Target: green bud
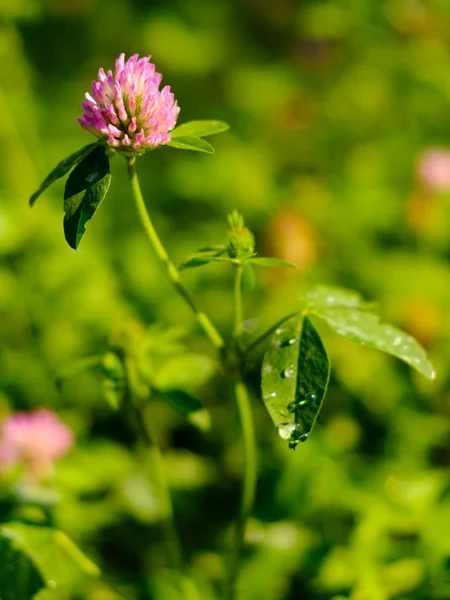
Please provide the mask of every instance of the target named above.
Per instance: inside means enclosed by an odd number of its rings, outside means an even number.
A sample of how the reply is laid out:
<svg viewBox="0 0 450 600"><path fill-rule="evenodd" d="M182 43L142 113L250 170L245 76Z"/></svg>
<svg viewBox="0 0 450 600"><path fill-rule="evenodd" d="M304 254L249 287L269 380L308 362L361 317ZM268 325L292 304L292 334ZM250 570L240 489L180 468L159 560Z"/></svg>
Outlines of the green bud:
<svg viewBox="0 0 450 600"><path fill-rule="evenodd" d="M228 231L228 242L227 247L228 255L232 258L239 258L240 255L247 253L254 253L255 242L253 233L248 228L244 226L244 221L242 216L238 211L234 210L228 217L229 230Z"/></svg>

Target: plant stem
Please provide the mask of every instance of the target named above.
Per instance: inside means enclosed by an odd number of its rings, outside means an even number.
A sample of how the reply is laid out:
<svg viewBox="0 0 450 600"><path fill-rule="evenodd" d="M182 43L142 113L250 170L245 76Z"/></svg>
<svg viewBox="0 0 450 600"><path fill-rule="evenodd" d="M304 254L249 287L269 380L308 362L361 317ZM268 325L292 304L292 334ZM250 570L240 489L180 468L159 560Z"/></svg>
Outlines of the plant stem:
<svg viewBox="0 0 450 600"><path fill-rule="evenodd" d="M229 583L227 600L234 600L236 591L236 584L240 569L243 548L244 548L246 525L253 508L256 490L257 476L255 435L252 411L247 389L245 383L241 380L237 380L234 387L242 435L244 454L244 472L240 506L239 512L236 523L234 549L229 577Z"/></svg>
<svg viewBox="0 0 450 600"><path fill-rule="evenodd" d="M137 435L146 454L150 447L152 451L152 466L156 474L156 479L159 486L159 498L161 503L162 521L164 536L171 567L181 572L183 571L183 561L181 548L174 522L172 505L169 488L165 471L163 457L152 425L146 422L141 410L136 404L135 399L140 396L139 385L136 379L136 366L132 357L124 355L124 361L129 394L125 407L128 411Z"/></svg>
<svg viewBox="0 0 450 600"><path fill-rule="evenodd" d="M240 374L243 365L239 365L239 374L234 385L234 389L242 434L244 457L244 469L240 508L236 523L235 536L235 543L229 577L228 592L227 600L234 600L236 592L236 584L239 573L243 548L244 549L246 525L253 508L256 490L257 479L256 448L253 416L247 388ZM235 320L234 333L235 341L240 349L242 331L243 314L242 299L242 278L243 266L239 265L236 273L234 293Z"/></svg>
<svg viewBox="0 0 450 600"><path fill-rule="evenodd" d="M235 340L239 343L241 337L243 332L243 317L242 294L242 283L243 265L239 264L236 268L236 274L234 288L234 307L235 313L234 336Z"/></svg>
<svg viewBox="0 0 450 600"><path fill-rule="evenodd" d="M133 195L135 200L139 215L150 242L156 255L166 272L173 285L181 296L187 303L196 316L197 320L207 336L215 347L221 351L224 347L224 342L221 336L215 327L206 315L198 309L190 294L181 281L178 270L170 260L166 251L154 227L147 210L142 194L137 176L135 165L135 157L127 157L128 172Z"/></svg>

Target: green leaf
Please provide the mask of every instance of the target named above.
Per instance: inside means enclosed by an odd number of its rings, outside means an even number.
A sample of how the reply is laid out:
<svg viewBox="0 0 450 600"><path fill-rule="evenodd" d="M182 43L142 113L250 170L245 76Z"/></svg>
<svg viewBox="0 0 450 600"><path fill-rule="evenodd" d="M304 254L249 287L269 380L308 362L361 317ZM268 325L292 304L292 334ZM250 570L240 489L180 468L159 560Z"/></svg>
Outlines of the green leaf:
<svg viewBox="0 0 450 600"><path fill-rule="evenodd" d="M1 535L13 541L14 545L28 556L39 570L46 583L52 582L54 587L61 590L79 577L94 576L100 575L100 570L63 532L47 527L30 525L17 522L12 522L4 525L0 529ZM0 587L0 598L4 600L1 595L2 590Z"/></svg>
<svg viewBox="0 0 450 600"><path fill-rule="evenodd" d="M214 154L214 148L209 143L204 140L200 138L194 137L178 137L174 139L167 143L167 145L175 148L187 150L191 150Z"/></svg>
<svg viewBox="0 0 450 600"><path fill-rule="evenodd" d="M242 278L242 289L248 292L252 291L255 287L256 283L254 270L250 264L246 263L243 267Z"/></svg>
<svg viewBox="0 0 450 600"><path fill-rule="evenodd" d="M46 587L46 584L42 576L29 556L18 548L14 540L10 538L1 531L0 538L0 600L31 600L37 592Z"/></svg>
<svg viewBox="0 0 450 600"><path fill-rule="evenodd" d="M237 259L232 258L224 256L214 256L198 255L194 255L186 260L180 264L179 271L190 268L195 268L200 267L213 262L226 262L234 264L238 263Z"/></svg>
<svg viewBox="0 0 450 600"><path fill-rule="evenodd" d="M263 361L262 374L262 393L266 407L279 432L280 436L289 441L289 447L294 449L299 441L306 441L319 412L327 389L330 369L329 360L319 335L309 319L301 316L294 316L277 329L272 337Z"/></svg>
<svg viewBox="0 0 450 600"><path fill-rule="evenodd" d="M77 249L81 239L84 235L86 223L92 218L108 191L111 179L109 159L103 146L98 146L89 153L74 169L67 180L64 195L64 231L66 240L72 248Z"/></svg>
<svg viewBox="0 0 450 600"><path fill-rule="evenodd" d="M304 302L306 303L308 308L322 308L333 307L331 308L341 307L352 308L357 307L359 308L372 306L366 303L365 303L360 294L354 291L331 286L323 286L321 285L306 293L303 297Z"/></svg>
<svg viewBox="0 0 450 600"><path fill-rule="evenodd" d="M180 390L167 390L163 392L165 396L176 410L185 415L189 415L191 413L196 412L203 409L203 405L198 399L184 391Z"/></svg>
<svg viewBox="0 0 450 600"><path fill-rule="evenodd" d="M52 184L57 180L65 175L92 151L98 146L98 141L85 146L61 161L45 179L38 190L30 197L29 203L31 207L41 194Z"/></svg>
<svg viewBox="0 0 450 600"><path fill-rule="evenodd" d="M257 266L272 267L284 267L297 268L295 264L279 259L273 258L257 257L249 258L246 260L251 261L252 264Z"/></svg>
<svg viewBox="0 0 450 600"><path fill-rule="evenodd" d="M411 336L397 328L387 324L379 323L379 316L367 311L359 310L355 308L343 308L321 307L309 307L308 312L326 321L333 330L340 335L354 342L371 347L392 355L402 360L430 379L435 379L435 372L422 346Z"/></svg>
<svg viewBox="0 0 450 600"><path fill-rule="evenodd" d="M229 129L229 125L223 122L215 120L199 120L195 121L191 121L177 126L171 133L172 139L186 136L200 138L206 136L211 135L225 131Z"/></svg>

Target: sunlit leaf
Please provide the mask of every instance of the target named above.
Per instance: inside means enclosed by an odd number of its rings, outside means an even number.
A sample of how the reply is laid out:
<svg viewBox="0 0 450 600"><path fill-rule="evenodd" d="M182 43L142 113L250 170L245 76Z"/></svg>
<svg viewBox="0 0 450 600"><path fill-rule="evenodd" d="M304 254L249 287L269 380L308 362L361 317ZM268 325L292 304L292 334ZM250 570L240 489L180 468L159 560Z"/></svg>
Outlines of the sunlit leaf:
<svg viewBox="0 0 450 600"><path fill-rule="evenodd" d="M187 150L191 150L214 154L214 148L207 142L201 138L184 136L182 137L177 137L166 144L174 148Z"/></svg>
<svg viewBox="0 0 450 600"><path fill-rule="evenodd" d="M247 259L252 262L250 263L253 265L267 267L283 267L296 268L296 265L292 263L279 259L274 258L256 257Z"/></svg>
<svg viewBox="0 0 450 600"><path fill-rule="evenodd" d="M303 299L308 308L322 308L333 307L331 308L342 307L351 308L356 307L360 308L364 306L369 306L363 299L360 294L352 290L331 286L325 286L321 285L304 294Z"/></svg>
<svg viewBox="0 0 450 600"><path fill-rule="evenodd" d="M38 190L32 195L29 201L30 205L32 206L41 194L51 185L57 180L63 177L92 151L98 146L98 141L85 146L61 161L45 179Z"/></svg>
<svg viewBox="0 0 450 600"><path fill-rule="evenodd" d="M223 122L215 120L199 120L195 121L191 121L177 126L171 133L172 139L186 136L189 137L195 137L200 138L206 136L216 134L225 131L229 129L229 125Z"/></svg>
<svg viewBox="0 0 450 600"><path fill-rule="evenodd" d="M64 194L64 231L66 240L72 248L77 249L81 239L84 235L86 223L92 218L108 191L111 179L109 159L103 146L98 146L84 158L71 173L67 181Z"/></svg>
<svg viewBox="0 0 450 600"><path fill-rule="evenodd" d="M424 349L413 337L391 325L380 323L378 315L355 308L340 308L324 307L312 307L307 311L326 321L333 330L340 335L354 342L371 347L392 355L402 360L430 379L435 379L435 372Z"/></svg>
<svg viewBox="0 0 450 600"><path fill-rule="evenodd" d="M328 384L330 367L327 355L318 333L307 317L295 316L282 324L273 335L263 361L262 374L262 387L263 399L270 415L278 430L280 436L289 441L289 446L294 449L299 441L305 441L312 429L322 404Z"/></svg>

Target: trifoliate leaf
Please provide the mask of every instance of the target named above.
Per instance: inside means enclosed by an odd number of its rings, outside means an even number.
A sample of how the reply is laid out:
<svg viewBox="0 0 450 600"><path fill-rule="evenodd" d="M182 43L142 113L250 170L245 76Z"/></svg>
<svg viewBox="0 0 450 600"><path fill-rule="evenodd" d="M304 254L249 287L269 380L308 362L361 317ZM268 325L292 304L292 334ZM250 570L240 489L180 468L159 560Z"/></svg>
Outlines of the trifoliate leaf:
<svg viewBox="0 0 450 600"><path fill-rule="evenodd" d="M75 168L69 176L66 185L64 195L64 232L66 240L72 248L77 249L85 231L85 224L92 218L108 191L111 179L109 159L103 146L98 146L89 153Z"/></svg>
<svg viewBox="0 0 450 600"><path fill-rule="evenodd" d="M327 389L330 369L330 365L325 349L318 333L307 317L297 315L284 322L273 334L263 361L262 374L262 392L265 405L282 438L289 441L289 447L294 449L300 441L306 441L320 410Z"/></svg>
<svg viewBox="0 0 450 600"><path fill-rule="evenodd" d="M178 137L174 139L167 143L167 145L176 148L180 149L198 151L207 153L214 154L214 148L207 142L201 138L186 136Z"/></svg>
<svg viewBox="0 0 450 600"><path fill-rule="evenodd" d="M98 141L85 146L61 161L50 173L43 182L38 190L30 197L29 203L31 207L41 194L53 183L64 176L83 159L98 146Z"/></svg>
<svg viewBox="0 0 450 600"><path fill-rule="evenodd" d="M182 124L176 127L171 133L172 139L186 136L200 138L210 135L216 134L225 131L229 129L229 125L223 122L215 120L197 120Z"/></svg>

